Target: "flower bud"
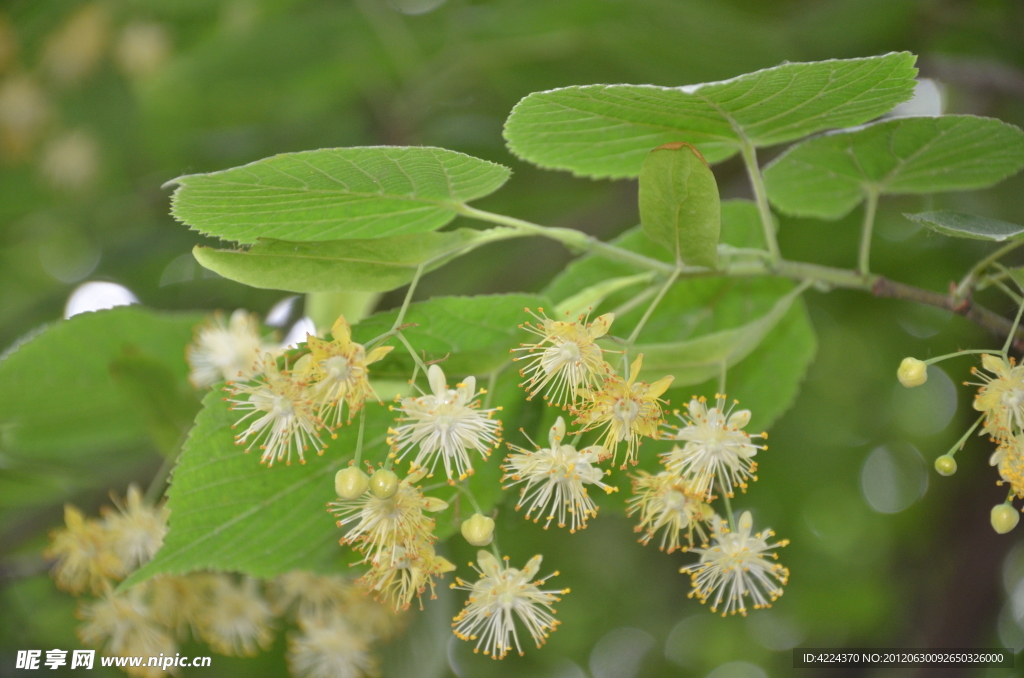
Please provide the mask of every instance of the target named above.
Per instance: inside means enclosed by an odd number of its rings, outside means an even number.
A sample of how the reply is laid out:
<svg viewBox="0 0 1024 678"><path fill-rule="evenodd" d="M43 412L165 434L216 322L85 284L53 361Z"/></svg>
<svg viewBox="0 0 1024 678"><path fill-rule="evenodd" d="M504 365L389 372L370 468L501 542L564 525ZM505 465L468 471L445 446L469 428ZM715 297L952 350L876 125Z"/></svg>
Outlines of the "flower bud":
<svg viewBox="0 0 1024 678"><path fill-rule="evenodd" d="M361 470L355 466L350 466L346 468L338 471L335 476L335 491L340 498L350 500L358 498L368 489L370 481L369 477Z"/></svg>
<svg viewBox="0 0 1024 678"><path fill-rule="evenodd" d="M383 499L387 499L395 495L399 486L399 481L398 477L393 471L381 469L375 472L369 479L369 485L371 493L378 498Z"/></svg>
<svg viewBox="0 0 1024 678"><path fill-rule="evenodd" d="M476 513L469 519L463 522L461 526L461 532L464 537L471 545L478 546L486 546L492 542L495 524L494 520L479 513Z"/></svg>
<svg viewBox="0 0 1024 678"><path fill-rule="evenodd" d="M924 384L927 380L927 365L921 360L911 357L907 357L901 363L896 374L901 384L908 388L916 387Z"/></svg>
<svg viewBox="0 0 1024 678"><path fill-rule="evenodd" d="M1020 515L1012 505L1004 503L997 505L992 508L990 516L993 529L1000 534L1005 534L1013 530L1019 522Z"/></svg>
<svg viewBox="0 0 1024 678"><path fill-rule="evenodd" d="M957 469L957 464L954 458L947 454L936 458L934 465L937 472L943 476L950 476L956 473Z"/></svg>

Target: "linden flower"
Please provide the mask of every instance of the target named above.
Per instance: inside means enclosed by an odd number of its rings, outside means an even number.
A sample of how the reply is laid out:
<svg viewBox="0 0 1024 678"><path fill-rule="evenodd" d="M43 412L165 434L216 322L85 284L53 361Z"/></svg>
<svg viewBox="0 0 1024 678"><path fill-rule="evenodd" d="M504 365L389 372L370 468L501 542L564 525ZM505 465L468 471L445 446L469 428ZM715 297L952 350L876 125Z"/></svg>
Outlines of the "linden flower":
<svg viewBox="0 0 1024 678"><path fill-rule="evenodd" d="M177 644L171 636L153 620L152 614L143 600L145 586L137 586L122 594L115 594L109 590L99 599L80 605L78 615L84 622L76 631L83 644L100 650L109 656L156 656L162 654L173 657L178 650ZM165 672L159 668L143 666L135 668L125 668L129 674L151 678L163 676Z"/></svg>
<svg viewBox="0 0 1024 678"><path fill-rule="evenodd" d="M219 579L222 575L200 572L195 572L187 575L158 575L142 584L149 587L149 605L153 618L168 629L175 631L181 640L187 640L190 628L198 635L198 623L213 598L213 592L219 585Z"/></svg>
<svg viewBox="0 0 1024 678"><path fill-rule="evenodd" d="M458 577L451 588L470 591L466 606L454 619L454 633L460 640L477 641L474 653L481 650L493 659L503 659L512 648L513 642L518 653L523 654L515 623L514 616L526 627L537 647L541 647L559 623L554 617L553 603L560 600L559 596L568 593L570 589L554 590L542 590L538 587L558 572L533 582L543 559L540 555L532 557L522 570L509 567L507 556L503 565L488 551L478 551L478 558L480 579L471 584Z"/></svg>
<svg viewBox="0 0 1024 678"><path fill-rule="evenodd" d="M369 639L362 635L354 633L342 619L335 617L328 621L300 624L301 634L289 634L287 659L292 674L304 678L358 678L380 675L377 658L369 651Z"/></svg>
<svg viewBox="0 0 1024 678"><path fill-rule="evenodd" d="M582 425L583 432L602 426L607 426L602 443L606 456L616 457L618 443L627 441L626 456L621 468L626 468L627 463L637 464L637 452L641 437L646 436L656 439L660 436L659 425L662 421L661 396L670 386L675 377L667 376L651 384L644 382L634 383L641 369L643 357L641 353L631 365L629 378L625 381L614 375L607 378L601 390L580 389L583 400L578 410L578 417L575 423Z"/></svg>
<svg viewBox="0 0 1024 678"><path fill-rule="evenodd" d="M602 315L592 323L584 323L582 317L574 322L552 320L544 315L543 309L538 309L540 316L528 309L524 309L539 321L535 324L527 322L519 326L540 338L534 344L524 344L512 351L526 351L528 355L514 358L515 361L527 361L527 365L520 370L520 375L527 380L521 384L528 392L527 401L540 392L548 390L544 398L551 404L566 406L572 404L576 399L580 388L599 384L602 377L610 372L603 358L603 350L596 343L597 339L607 334L615 318L613 313Z"/></svg>
<svg viewBox="0 0 1024 678"><path fill-rule="evenodd" d="M222 380L231 381L251 379L255 375L260 353L275 348L273 343L261 339L259 317L240 308L232 313L228 326L224 326L223 315L218 312L197 328L193 342L186 348L186 357L191 369L189 379L196 388L206 388Z"/></svg>
<svg viewBox="0 0 1024 678"><path fill-rule="evenodd" d="M1024 497L1024 452L1020 438L1015 436L1002 441L990 458L990 465L996 466L1002 481L1008 483L1017 497Z"/></svg>
<svg viewBox="0 0 1024 678"><path fill-rule="evenodd" d="M768 447L752 443L752 438L767 438L767 433L752 436L741 429L750 421L751 414L749 410L732 411L736 401L727 409L723 408L727 398L723 395L716 395L716 408L707 408L706 398L692 398L688 405L686 417L679 417L688 424L675 432L674 439L686 442L684 446L663 454L665 466L671 471L692 479L694 491L710 501L716 478L728 497L734 496L734 487L746 490L748 478L757 479L754 474L758 465L752 459L759 449L764 450Z"/></svg>
<svg viewBox="0 0 1024 678"><path fill-rule="evenodd" d="M713 542L709 547L692 549L701 556L699 563L683 568L679 572L690 574L693 586L690 596L696 596L704 603L711 599L711 611L716 612L723 603L722 616L738 613L746 615L745 597L750 596L754 609L767 607L783 593L781 586L787 584L789 573L786 568L772 561L778 556L770 550L788 545L788 539L771 544L766 541L774 535L770 528L751 536L752 518L749 511L740 515L737 532L730 532L718 515L713 518Z"/></svg>
<svg viewBox="0 0 1024 678"><path fill-rule="evenodd" d="M51 532L51 544L43 553L43 557L55 560L53 572L57 586L76 595L87 589L98 595L106 589L108 579L119 578L124 570L124 565L112 548L111 539L106 527L97 521L85 518L75 506L65 504L65 527Z"/></svg>
<svg viewBox="0 0 1024 678"><path fill-rule="evenodd" d="M319 455L323 453L323 445L317 433L320 423L316 416L305 384L286 371L280 371L273 356L265 353L262 365L262 375L253 381L234 385L231 394L248 396L244 399L230 399L232 410L248 411L235 425L241 424L252 417L247 429L235 437L236 444L241 445L247 442L246 453L256 444L263 452L260 462L272 467L275 461L283 460L290 465L292 453L297 453L301 463L305 463L304 454L312 446Z"/></svg>
<svg viewBox="0 0 1024 678"><path fill-rule="evenodd" d="M218 575L213 582L210 602L198 617L199 634L215 652L230 656L253 656L259 653L259 648L267 649L273 638L270 626L273 616L270 607L257 590L257 580L245 577L239 584L226 575Z"/></svg>
<svg viewBox="0 0 1024 678"><path fill-rule="evenodd" d="M267 594L275 615L282 615L293 610L296 618L309 622L316 620L324 621L343 610L348 600L349 592L354 588L350 580L338 575L317 575L308 571L294 570L278 576L272 583Z"/></svg>
<svg viewBox="0 0 1024 678"><path fill-rule="evenodd" d="M341 544L349 544L366 555L363 562L370 561L377 563L383 557L396 559L400 556L394 547L416 548L420 543L431 544L435 538L432 533L435 524L433 518L426 516L423 512L438 512L448 507L443 500L432 497L425 497L416 485L426 474L426 469L419 469L401 481L396 492L390 497L380 498L368 489L360 498L329 503L329 511L339 517L338 526L352 525L341 540Z"/></svg>
<svg viewBox="0 0 1024 678"><path fill-rule="evenodd" d="M558 527L566 527L566 513L571 516L570 532L586 527L587 518L596 516L597 508L584 485L593 484L609 493L617 489L600 482L606 473L596 466L603 448L594 446L578 451L574 446L560 444L565 434L565 422L560 416L549 432L550 447L531 451L510 444L509 448L517 453L509 455L502 467L506 472L501 481L514 480L506 488L525 482L516 510L527 504L526 519L536 512L535 523L547 512L545 530L557 516Z"/></svg>
<svg viewBox="0 0 1024 678"><path fill-rule="evenodd" d="M345 618L348 628L363 635L383 639L390 637L401 628L403 619L386 606L374 601L351 579L338 575L319 575L306 571L294 570L278 576L272 583L268 593L274 614L280 616L291 613L300 626L331 625L336 618Z"/></svg>
<svg viewBox="0 0 1024 678"><path fill-rule="evenodd" d="M167 529L167 519L170 512L163 506L157 507L145 505L141 491L136 485L129 485L124 503L113 497L118 512L104 511L105 523L111 542L111 548L121 561L124 575L132 571L151 559L162 545Z"/></svg>
<svg viewBox="0 0 1024 678"><path fill-rule="evenodd" d="M1024 426L1024 366L1018 366L1002 357L985 354L982 357L982 368L996 376L989 376L972 367L972 373L980 377L983 383L974 385L981 386L973 404L974 409L984 413L985 417L983 424L982 433L986 433L999 440L1006 440L1012 436L1014 429L1021 430Z"/></svg>
<svg viewBox="0 0 1024 678"><path fill-rule="evenodd" d="M428 367L428 380L432 394L402 399L397 409L405 415L397 420L402 423L389 431L392 435L388 440L400 460L416 445L420 447L413 463L416 467L425 467L432 473L439 459L443 462L445 472L450 482L454 483L453 475L461 481L473 472L469 451L476 450L487 460L491 447L497 447L500 442L501 422L490 418L499 408L481 410L477 396L485 391L476 391L476 379L471 376L453 390L448 388L444 373L438 365Z"/></svg>
<svg viewBox="0 0 1024 678"><path fill-rule="evenodd" d="M646 545L653 539L658 531L663 529L658 549L671 553L676 550L688 548L681 546L681 536L685 530L689 547L693 545L693 534L695 530L701 541L706 542L705 524L714 514L710 506L702 501L703 495L694 491L691 482L675 474L664 471L654 476L642 471L633 480L634 497L628 500L627 515L640 514L640 522L633 530L646 533L638 541Z"/></svg>
<svg viewBox="0 0 1024 678"><path fill-rule="evenodd" d="M382 555L356 583L368 591L376 593L376 598L387 604L395 611L407 610L410 606L413 598L419 599L420 609L423 609L422 595L429 586L431 600L436 598L434 577L454 570L455 566L446 559L435 554L433 547L424 541L407 546L397 545L388 547Z"/></svg>
<svg viewBox="0 0 1024 678"><path fill-rule="evenodd" d="M393 346L380 346L367 353L364 346L351 341L351 329L343 316L339 316L332 328L333 341L324 340L308 334L306 344L310 351L310 358L305 367L304 374L316 385L313 399L321 417L332 430L341 425L343 402L348 404L348 420L363 407L366 400L371 397L376 397L369 381L369 365L382 359L392 350Z"/></svg>

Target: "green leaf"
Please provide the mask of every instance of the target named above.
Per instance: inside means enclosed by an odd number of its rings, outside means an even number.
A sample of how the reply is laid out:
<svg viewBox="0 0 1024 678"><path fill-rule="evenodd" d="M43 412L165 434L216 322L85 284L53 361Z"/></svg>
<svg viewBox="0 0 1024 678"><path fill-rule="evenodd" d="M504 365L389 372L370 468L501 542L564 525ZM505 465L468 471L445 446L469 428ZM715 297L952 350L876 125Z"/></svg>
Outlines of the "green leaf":
<svg viewBox="0 0 1024 678"><path fill-rule="evenodd" d="M168 366L153 358L143 355L134 347L126 347L122 355L110 362L110 370L114 383L121 388L128 401L133 403L150 434L150 438L162 453L169 456L176 453L191 427L200 406L200 400L195 390L190 385L182 384Z"/></svg>
<svg viewBox="0 0 1024 678"><path fill-rule="evenodd" d="M702 335L693 339L659 344L637 344L634 352L644 355L642 378L653 381L667 375L674 376L673 388L693 385L717 378L724 367L730 368L750 354L787 313L802 290L795 289L778 300L768 313L742 325L732 328Z"/></svg>
<svg viewBox="0 0 1024 678"><path fill-rule="evenodd" d="M718 189L713 173L702 156L690 144L678 142L664 145L650 152L641 169L639 180L639 208L642 226L648 237L667 248L674 258L688 265L715 268L717 264L717 248L720 232L720 203Z"/></svg>
<svg viewBox="0 0 1024 678"><path fill-rule="evenodd" d="M909 219L945 235L956 237L976 239L1000 242L1017 237L1024 233L1024 226L984 217L943 210L913 214L903 214Z"/></svg>
<svg viewBox="0 0 1024 678"><path fill-rule="evenodd" d="M449 150L427 147L385 147L381 146L332 149L283 154L219 172L183 176L170 182L178 185L172 198L172 215L201 233L246 244L254 243L261 237L303 242L355 238L366 238L433 231L452 221L462 204L489 194L501 187L511 174L506 167Z"/></svg>
<svg viewBox="0 0 1024 678"><path fill-rule="evenodd" d="M437 297L427 301L410 304L403 323L415 325L402 331L414 347L422 352L426 361L445 359L441 365L447 374L455 376L475 375L479 377L508 363L511 358L510 350L518 345L523 336L519 326L528 318L524 308L551 307L546 297L524 294L468 296L464 297ZM400 346L380 363L371 368L373 376L385 378L408 378L413 372L413 361ZM398 312L394 310L372 316L352 328L355 341L365 342L390 330Z"/></svg>
<svg viewBox="0 0 1024 678"><path fill-rule="evenodd" d="M769 199L780 211L795 215L839 219L856 207L870 190L882 194L913 194L986 188L1024 168L1024 131L998 120L965 115L930 118L901 118L873 124L857 130L826 135L795 145L765 168L764 176Z"/></svg>
<svg viewBox="0 0 1024 678"><path fill-rule="evenodd" d="M126 351L167 372L160 379L173 381L177 393L188 390L185 348L192 338L193 328L204 319L200 314L160 313L136 305L82 314L54 323L6 355L0 363L0 445L6 458L34 462L50 459L68 463L84 463L88 455L138 444L151 433L145 417L113 378L111 364L122 359Z"/></svg>
<svg viewBox="0 0 1024 678"><path fill-rule="evenodd" d="M788 142L822 130L858 125L873 119L912 97L915 84L914 55L904 52L875 57L807 63L788 63L724 81L676 88L630 85L598 85L564 88L530 94L515 106L506 124L505 135L513 154L544 168L568 170L581 176L617 178L638 176L649 149L671 142L684 141L695 145L711 164L735 155L745 139L757 147Z"/></svg>
<svg viewBox="0 0 1024 678"><path fill-rule="evenodd" d="M433 270L485 243L518 236L518 232L510 228L496 228L483 231L464 229L440 233L416 233L368 239L352 239L317 242L302 242L262 239L246 250L220 250L197 245L193 251L195 258L205 267L225 277L253 287L305 293L343 290L350 291L384 292L397 288L411 281L419 265L426 264L425 271Z"/></svg>
<svg viewBox="0 0 1024 678"><path fill-rule="evenodd" d="M577 317L599 306L609 295L645 282L651 282L655 276L653 270L649 272L615 278L611 278L588 287L559 303L554 309L557 316Z"/></svg>

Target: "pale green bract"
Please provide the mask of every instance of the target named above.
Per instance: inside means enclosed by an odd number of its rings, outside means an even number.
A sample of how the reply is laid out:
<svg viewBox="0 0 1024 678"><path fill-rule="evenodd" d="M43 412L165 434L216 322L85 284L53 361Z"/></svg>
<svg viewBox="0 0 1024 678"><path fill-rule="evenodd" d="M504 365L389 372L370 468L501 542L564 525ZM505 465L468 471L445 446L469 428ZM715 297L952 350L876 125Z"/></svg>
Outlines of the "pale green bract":
<svg viewBox="0 0 1024 678"><path fill-rule="evenodd" d="M556 319L568 318L573 319L590 312L597 307L612 294L624 289L632 288L642 283L650 283L654 276L653 271L634 275L611 278L585 288L576 294L561 301L555 308Z"/></svg>
<svg viewBox="0 0 1024 678"><path fill-rule="evenodd" d="M795 289L780 298L765 315L739 326L702 335L693 339L657 344L637 344L636 351L644 355L644 373L653 380L667 374L674 377L673 388L696 385L717 377L726 369L731 368L753 352L789 311L801 291Z"/></svg>
<svg viewBox="0 0 1024 678"><path fill-rule="evenodd" d="M998 120L965 115L951 115L939 117L902 118L876 123L857 130L825 135L794 146L765 168L764 176L769 198L776 208L790 214L828 219L840 218L856 207L871 190L881 195L927 193L985 188L1019 171L1024 165L1024 131Z"/></svg>
<svg viewBox="0 0 1024 678"><path fill-rule="evenodd" d="M913 54L903 52L874 57L806 63L789 63L723 81L682 87L660 87L648 85L597 85L569 87L530 94L516 105L505 125L505 136L512 152L527 161L545 168L559 169L594 178L636 177L649 150L666 143L684 141L695 145L711 164L735 155L745 141L759 147L788 142L824 130L861 124L887 112L913 95L915 71Z"/></svg>
<svg viewBox="0 0 1024 678"><path fill-rule="evenodd" d="M509 168L453 151L428 147L389 147L380 146L331 149L282 154L223 171L179 177L170 183L179 185L172 198L172 215L201 233L244 244L255 243L260 237L296 241L318 241L354 238L368 238L438 230L455 218L457 207L498 190L510 176Z"/></svg>

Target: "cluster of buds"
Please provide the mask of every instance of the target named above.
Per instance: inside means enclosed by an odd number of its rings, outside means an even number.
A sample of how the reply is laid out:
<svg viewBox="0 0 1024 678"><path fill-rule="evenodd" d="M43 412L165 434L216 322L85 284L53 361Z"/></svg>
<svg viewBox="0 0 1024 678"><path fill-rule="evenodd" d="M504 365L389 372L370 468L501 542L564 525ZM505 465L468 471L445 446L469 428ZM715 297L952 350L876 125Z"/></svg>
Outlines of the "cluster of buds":
<svg viewBox="0 0 1024 678"><path fill-rule="evenodd" d="M425 496L416 484L426 476L428 470L421 468L400 480L395 472L387 469L378 469L370 477L354 465L337 472L334 486L340 501L329 503L329 509L339 518L338 527L348 527L340 542L364 555L362 562L370 566L358 583L397 610L408 609L414 597L419 599L429 586L434 598L434 577L456 569L451 563L434 552L434 519L426 514L446 510L449 504L437 498Z"/></svg>

